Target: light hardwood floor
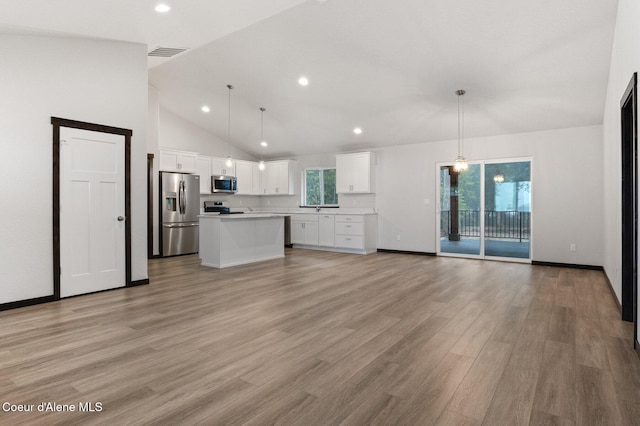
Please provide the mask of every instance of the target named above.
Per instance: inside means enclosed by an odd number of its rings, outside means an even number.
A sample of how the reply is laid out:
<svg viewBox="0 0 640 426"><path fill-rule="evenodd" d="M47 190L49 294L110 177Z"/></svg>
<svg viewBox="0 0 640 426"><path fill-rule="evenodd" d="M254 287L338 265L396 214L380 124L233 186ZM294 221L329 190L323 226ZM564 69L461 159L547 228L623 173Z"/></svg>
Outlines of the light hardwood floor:
<svg viewBox="0 0 640 426"><path fill-rule="evenodd" d="M365 256L290 249L284 259L219 270L200 267L197 255L153 260L149 264L150 285L89 295L0 313L0 403L35 404L51 402L76 406L80 402L102 403L101 412L0 413L0 424L78 424L345 425L534 425L640 425L640 360L632 347L632 324L622 322L602 272L495 262L384 253Z"/></svg>

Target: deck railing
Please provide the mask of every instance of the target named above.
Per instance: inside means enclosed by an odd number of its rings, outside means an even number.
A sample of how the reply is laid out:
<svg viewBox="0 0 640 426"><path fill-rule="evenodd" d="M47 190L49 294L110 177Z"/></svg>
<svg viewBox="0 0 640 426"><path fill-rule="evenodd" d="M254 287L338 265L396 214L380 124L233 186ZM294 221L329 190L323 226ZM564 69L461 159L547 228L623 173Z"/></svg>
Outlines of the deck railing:
<svg viewBox="0 0 640 426"><path fill-rule="evenodd" d="M523 241L528 241L530 237L530 212L506 211L485 211L485 238L508 239ZM458 213L458 223L460 236L465 237L480 237L480 210L460 210ZM441 210L440 229L440 236L445 237L449 235L450 231L450 210Z"/></svg>

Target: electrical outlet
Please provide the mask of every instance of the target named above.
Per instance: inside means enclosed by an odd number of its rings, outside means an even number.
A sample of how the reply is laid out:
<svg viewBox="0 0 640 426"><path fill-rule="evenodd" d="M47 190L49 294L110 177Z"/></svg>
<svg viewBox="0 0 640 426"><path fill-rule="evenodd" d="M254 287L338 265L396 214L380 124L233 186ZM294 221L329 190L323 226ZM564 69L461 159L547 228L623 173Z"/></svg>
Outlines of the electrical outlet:
<svg viewBox="0 0 640 426"><path fill-rule="evenodd" d="M571 252L575 252L576 250L576 245L577 244L574 243L570 244L570 250Z"/></svg>
<svg viewBox="0 0 640 426"><path fill-rule="evenodd" d="M396 240L399 241L400 241L401 238L399 234L396 236Z"/></svg>

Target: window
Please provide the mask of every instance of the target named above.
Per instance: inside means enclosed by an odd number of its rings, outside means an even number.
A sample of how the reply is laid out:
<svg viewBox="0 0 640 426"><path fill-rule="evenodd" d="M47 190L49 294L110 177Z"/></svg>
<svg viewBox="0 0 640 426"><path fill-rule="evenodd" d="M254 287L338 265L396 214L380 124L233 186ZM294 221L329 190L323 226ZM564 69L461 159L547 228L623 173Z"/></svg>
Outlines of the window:
<svg viewBox="0 0 640 426"><path fill-rule="evenodd" d="M338 196L336 192L336 168L311 168L305 170L303 178L303 186L304 190L303 199L303 205L307 206L330 205L338 205Z"/></svg>

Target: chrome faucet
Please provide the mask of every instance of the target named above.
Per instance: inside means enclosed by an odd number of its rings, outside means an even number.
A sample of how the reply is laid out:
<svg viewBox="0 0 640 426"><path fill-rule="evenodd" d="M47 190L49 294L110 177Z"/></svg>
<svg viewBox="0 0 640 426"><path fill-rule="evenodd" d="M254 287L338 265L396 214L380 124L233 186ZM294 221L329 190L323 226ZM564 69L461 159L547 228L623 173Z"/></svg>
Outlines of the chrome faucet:
<svg viewBox="0 0 640 426"><path fill-rule="evenodd" d="M317 213L318 212L321 210L321 206L320 205L316 205L315 209Z"/></svg>

